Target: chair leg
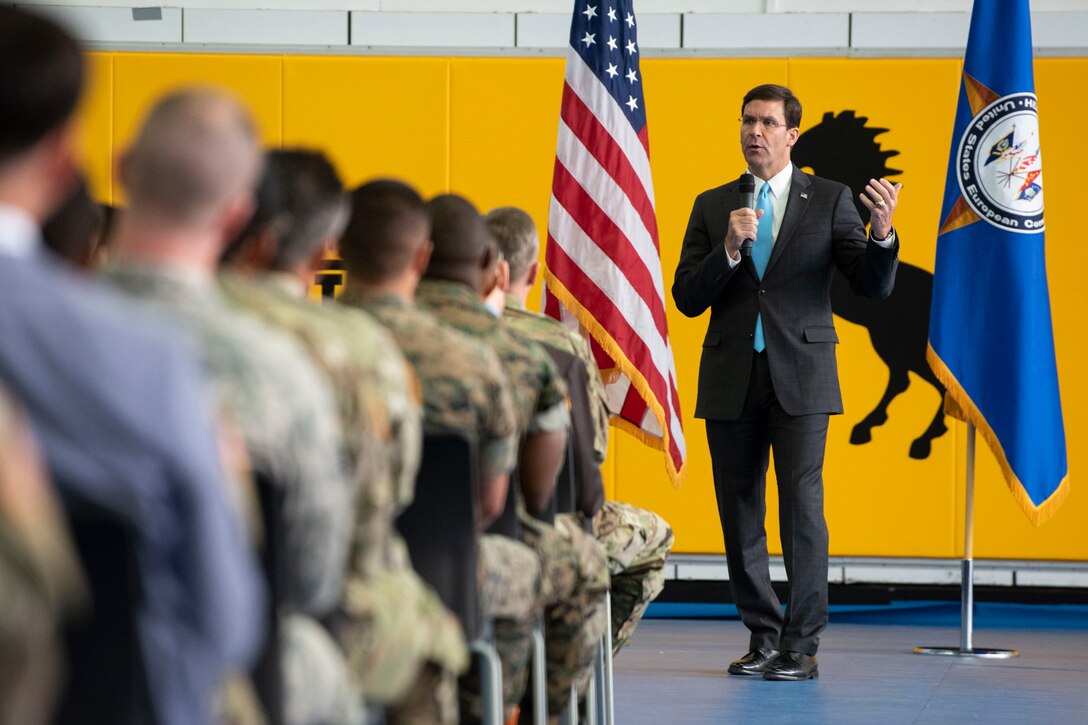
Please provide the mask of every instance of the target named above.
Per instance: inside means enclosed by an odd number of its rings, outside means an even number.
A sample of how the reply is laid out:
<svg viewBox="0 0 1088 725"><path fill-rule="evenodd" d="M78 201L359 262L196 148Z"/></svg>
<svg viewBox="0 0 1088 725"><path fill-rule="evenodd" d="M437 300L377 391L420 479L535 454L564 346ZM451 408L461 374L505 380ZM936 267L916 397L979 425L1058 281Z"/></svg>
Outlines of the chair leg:
<svg viewBox="0 0 1088 725"><path fill-rule="evenodd" d="M603 675L600 693L603 701L603 725L615 725L614 706L614 683L612 627L611 595L609 591L605 598L606 625L602 640Z"/></svg>
<svg viewBox="0 0 1088 725"><path fill-rule="evenodd" d="M470 643L470 649L472 653L480 657L481 696L484 702L484 714L483 721L484 725L503 725L504 719L501 665L497 652L494 645L484 640L478 639Z"/></svg>
<svg viewBox="0 0 1088 725"><path fill-rule="evenodd" d="M598 725L599 721L598 716L598 698L597 694L598 690L598 679L599 651L595 657L594 672L588 681L585 697L585 711L586 715L585 720L586 725Z"/></svg>
<svg viewBox="0 0 1088 725"><path fill-rule="evenodd" d="M578 706L578 695L576 686L572 683L570 689L570 698L568 706L566 710L562 715L561 722L565 725L578 725L579 721Z"/></svg>
<svg viewBox="0 0 1088 725"><path fill-rule="evenodd" d="M534 725L547 725L547 681L545 643L542 617L538 617L532 628L532 678L531 685L532 689L533 719Z"/></svg>

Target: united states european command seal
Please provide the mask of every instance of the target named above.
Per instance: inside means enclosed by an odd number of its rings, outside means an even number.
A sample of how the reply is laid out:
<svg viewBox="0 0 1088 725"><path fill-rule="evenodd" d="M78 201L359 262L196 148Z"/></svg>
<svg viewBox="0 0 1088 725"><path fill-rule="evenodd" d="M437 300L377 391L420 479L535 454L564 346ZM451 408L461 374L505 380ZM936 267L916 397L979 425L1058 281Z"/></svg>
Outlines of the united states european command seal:
<svg viewBox="0 0 1088 725"><path fill-rule="evenodd" d="M974 117L962 136L958 151L958 181L963 196L982 219L999 228L1020 233L1035 233L1044 230L1041 158L1040 153L1036 96L1032 93L1017 93L1002 97L989 105Z"/></svg>

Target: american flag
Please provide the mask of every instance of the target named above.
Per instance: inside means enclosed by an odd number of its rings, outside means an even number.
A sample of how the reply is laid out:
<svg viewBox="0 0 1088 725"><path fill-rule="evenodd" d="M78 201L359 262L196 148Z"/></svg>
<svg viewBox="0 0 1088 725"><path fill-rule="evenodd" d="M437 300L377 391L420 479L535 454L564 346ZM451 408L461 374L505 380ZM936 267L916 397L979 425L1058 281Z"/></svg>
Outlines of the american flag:
<svg viewBox="0 0 1088 725"><path fill-rule="evenodd" d="M636 19L631 0L575 0L562 100L547 239L545 312L558 319L577 320L589 331L606 381L613 424L666 453L666 467L674 485L682 479L686 447L677 392L675 367L668 335L642 81Z"/></svg>

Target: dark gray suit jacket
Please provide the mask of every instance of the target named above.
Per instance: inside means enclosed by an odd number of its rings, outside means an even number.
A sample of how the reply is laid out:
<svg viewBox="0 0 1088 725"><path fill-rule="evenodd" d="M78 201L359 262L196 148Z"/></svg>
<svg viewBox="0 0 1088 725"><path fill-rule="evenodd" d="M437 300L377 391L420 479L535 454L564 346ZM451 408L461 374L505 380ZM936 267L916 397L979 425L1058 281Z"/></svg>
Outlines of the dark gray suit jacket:
<svg viewBox="0 0 1088 725"><path fill-rule="evenodd" d="M780 405L788 415L842 412L835 348L838 340L833 321L830 296L833 267L838 267L857 294L880 299L891 294L897 265L898 241L888 250L868 239L848 188L842 184L794 170L785 215L762 281L748 256L731 271L724 245L730 211L742 206L736 180L697 196L684 239L672 291L678 310L692 318L710 308L711 315L702 350L696 418L731 421L740 415L746 397L752 362L753 336L757 315L761 313L772 382Z"/></svg>

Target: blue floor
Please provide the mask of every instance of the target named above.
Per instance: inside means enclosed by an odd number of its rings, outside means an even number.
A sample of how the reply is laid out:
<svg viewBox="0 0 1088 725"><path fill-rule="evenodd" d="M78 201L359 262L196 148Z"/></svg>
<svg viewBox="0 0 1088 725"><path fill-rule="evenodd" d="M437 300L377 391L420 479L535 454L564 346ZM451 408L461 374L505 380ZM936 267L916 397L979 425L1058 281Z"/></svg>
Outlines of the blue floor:
<svg viewBox="0 0 1088 725"><path fill-rule="evenodd" d="M831 605L830 618L833 623L867 623L958 627L960 622L960 602L915 601L904 601L887 604L861 605ZM975 628L1088 629L1088 605L1037 605L1006 603L975 603ZM654 602L644 615L648 619L739 619L735 605L728 604Z"/></svg>
<svg viewBox="0 0 1088 725"><path fill-rule="evenodd" d="M914 646L956 646L959 642L959 605L951 603L913 603L889 606L834 608L829 628L822 637L819 654L820 678L810 682L784 683L727 676L727 663L747 650L748 632L735 616L723 618L644 619L630 644L615 660L616 722L620 725L658 724L697 725L704 723L880 723L1088 723L1088 607L999 604L981 604L976 612L974 647L1019 649L1020 657L1002 661L915 655ZM653 615L659 618L675 605L655 604ZM708 617L707 611L687 610L688 617Z"/></svg>

